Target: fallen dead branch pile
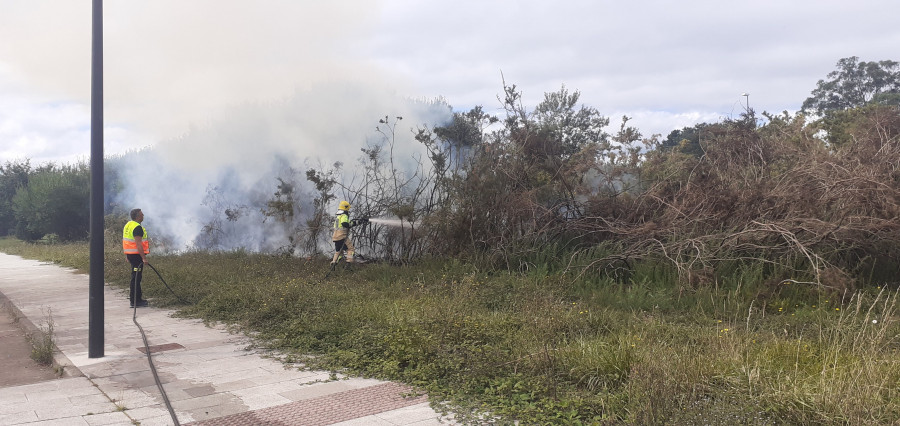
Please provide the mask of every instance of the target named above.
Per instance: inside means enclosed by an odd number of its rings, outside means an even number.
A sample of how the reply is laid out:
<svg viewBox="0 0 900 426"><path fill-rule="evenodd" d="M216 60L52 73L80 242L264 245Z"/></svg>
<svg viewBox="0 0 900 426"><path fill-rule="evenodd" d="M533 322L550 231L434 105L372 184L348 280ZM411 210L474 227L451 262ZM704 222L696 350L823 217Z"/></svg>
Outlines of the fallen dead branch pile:
<svg viewBox="0 0 900 426"><path fill-rule="evenodd" d="M593 199L588 204L585 217L573 222L574 228L598 241L613 241L622 251L608 258L594 259L587 267L602 268L619 258L664 259L674 265L685 282L698 283L710 278L722 262L757 261L773 264L786 274L801 274L825 288L841 291L853 286L855 279L876 274L896 274L900 259L900 119L897 108L871 108L848 125L854 141L843 146L829 146L802 117L772 117L766 126L758 128L748 120L726 122L706 129L699 142L704 154L698 157L672 151L651 153L642 166L647 189L637 195Z"/></svg>

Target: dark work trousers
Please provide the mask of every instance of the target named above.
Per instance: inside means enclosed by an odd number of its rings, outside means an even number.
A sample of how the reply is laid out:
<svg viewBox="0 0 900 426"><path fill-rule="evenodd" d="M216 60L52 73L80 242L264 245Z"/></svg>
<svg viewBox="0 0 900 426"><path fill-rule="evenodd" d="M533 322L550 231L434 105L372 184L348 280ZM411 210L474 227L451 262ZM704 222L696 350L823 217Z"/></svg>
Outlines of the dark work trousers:
<svg viewBox="0 0 900 426"><path fill-rule="evenodd" d="M137 254L127 254L126 256L132 267L132 272L130 285L129 298L132 305L137 301L144 300L142 296L141 282L142 278L142 270L143 264L141 256Z"/></svg>

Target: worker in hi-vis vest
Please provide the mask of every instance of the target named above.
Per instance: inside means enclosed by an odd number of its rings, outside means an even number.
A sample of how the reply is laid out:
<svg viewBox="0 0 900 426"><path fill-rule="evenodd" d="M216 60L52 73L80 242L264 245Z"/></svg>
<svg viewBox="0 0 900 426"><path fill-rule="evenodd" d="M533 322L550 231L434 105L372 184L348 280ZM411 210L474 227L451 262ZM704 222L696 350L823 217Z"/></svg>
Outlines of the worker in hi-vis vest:
<svg viewBox="0 0 900 426"><path fill-rule="evenodd" d="M140 208L131 210L130 215L131 220L124 225L123 234L123 250L132 268L129 296L131 308L148 306L148 301L143 299L141 286L142 270L144 264L149 264L146 257L149 252L149 237L146 228L141 225L144 215Z"/></svg>
<svg viewBox="0 0 900 426"><path fill-rule="evenodd" d="M336 264L342 252L346 250L346 261L352 264L355 250L350 238L350 228L368 220L366 219L358 219L350 220L349 215L351 206L348 201L340 201L334 222L333 228L334 230L332 238L335 248L335 252L331 263Z"/></svg>

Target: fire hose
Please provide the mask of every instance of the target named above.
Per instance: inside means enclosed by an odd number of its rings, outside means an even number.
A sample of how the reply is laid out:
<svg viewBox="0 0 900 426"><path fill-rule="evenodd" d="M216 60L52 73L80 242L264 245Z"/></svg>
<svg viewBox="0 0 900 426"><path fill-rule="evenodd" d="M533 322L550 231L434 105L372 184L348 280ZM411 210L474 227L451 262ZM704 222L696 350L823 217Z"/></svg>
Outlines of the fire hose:
<svg viewBox="0 0 900 426"><path fill-rule="evenodd" d="M136 318L137 308L137 303L135 303L133 309L133 322L138 328L141 334L150 368L155 381L167 409L173 421L175 426L180 426L180 423L168 397L160 380L152 358L151 352L146 334L143 328L138 322ZM173 291L156 268L148 263L144 264L150 267L174 296L183 303L190 304Z"/></svg>

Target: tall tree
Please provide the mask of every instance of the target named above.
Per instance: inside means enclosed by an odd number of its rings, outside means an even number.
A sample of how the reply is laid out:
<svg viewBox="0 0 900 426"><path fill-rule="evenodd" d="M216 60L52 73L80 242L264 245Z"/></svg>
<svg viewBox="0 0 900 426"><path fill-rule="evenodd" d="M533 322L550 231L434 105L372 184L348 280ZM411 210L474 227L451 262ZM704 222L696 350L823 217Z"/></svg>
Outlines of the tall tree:
<svg viewBox="0 0 900 426"><path fill-rule="evenodd" d="M827 75L828 80L819 80L816 89L812 91L811 96L804 101L802 107L802 111L823 114L828 111L849 109L862 106L873 102L886 103L897 103L900 99L900 65L897 61L885 60L874 62L859 62L858 57L854 56L841 59L837 62L837 69Z"/></svg>
<svg viewBox="0 0 900 426"><path fill-rule="evenodd" d="M33 170L29 160L13 162L9 161L0 166L0 236L10 235L16 226L16 222L13 209L12 199L18 189L24 187L28 184L28 179Z"/></svg>
<svg viewBox="0 0 900 426"><path fill-rule="evenodd" d="M700 145L701 133L711 124L705 123L699 123L691 127L685 127L679 130L674 130L670 132L666 139L660 144L663 149L676 151L691 155L695 157L701 157L704 151Z"/></svg>

